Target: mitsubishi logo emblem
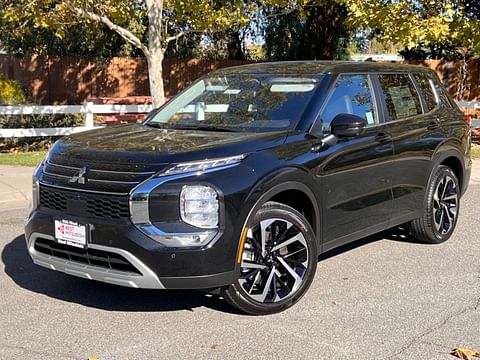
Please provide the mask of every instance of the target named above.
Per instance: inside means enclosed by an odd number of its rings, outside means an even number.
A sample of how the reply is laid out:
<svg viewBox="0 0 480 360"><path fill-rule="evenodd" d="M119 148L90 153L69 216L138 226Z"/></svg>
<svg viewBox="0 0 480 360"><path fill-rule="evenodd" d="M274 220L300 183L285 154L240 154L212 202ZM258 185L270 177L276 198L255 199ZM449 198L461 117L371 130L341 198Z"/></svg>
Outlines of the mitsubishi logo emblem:
<svg viewBox="0 0 480 360"><path fill-rule="evenodd" d="M78 174L69 179L69 182L74 183L84 184L89 180L86 178L87 172L87 167L85 166L79 170Z"/></svg>

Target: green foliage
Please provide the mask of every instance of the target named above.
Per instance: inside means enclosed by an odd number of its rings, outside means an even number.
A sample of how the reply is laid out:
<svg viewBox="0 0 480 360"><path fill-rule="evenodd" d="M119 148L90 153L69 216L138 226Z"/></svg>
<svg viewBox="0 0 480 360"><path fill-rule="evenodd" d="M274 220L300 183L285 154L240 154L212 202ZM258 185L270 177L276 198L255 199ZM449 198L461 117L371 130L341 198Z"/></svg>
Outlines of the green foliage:
<svg viewBox="0 0 480 360"><path fill-rule="evenodd" d="M425 51L425 55L434 58L442 58L451 49L463 48L472 49L480 42L480 21L478 17L478 4L472 0L444 0L440 1L424 0L339 0L344 2L348 5L350 12L348 23L355 27L371 29L380 41L401 44L406 50L404 54L408 57L417 57L422 56L421 51Z"/></svg>
<svg viewBox="0 0 480 360"><path fill-rule="evenodd" d="M9 80L4 78L0 76L0 105L7 105L22 104L26 103L26 97L24 92L20 84L13 80Z"/></svg>
<svg viewBox="0 0 480 360"><path fill-rule="evenodd" d="M138 56L142 53L131 45L126 43L112 31L101 24L74 24L66 27L63 36L58 36L55 28L27 27L23 28L12 22L5 30L0 32L0 42L3 48L7 53L17 55L26 55L35 54L51 56L78 56L101 57L128 56Z"/></svg>
<svg viewBox="0 0 480 360"><path fill-rule="evenodd" d="M305 6L289 12L285 12L284 8L274 7L266 10L267 23L265 29L265 54L268 59L277 60L317 59L318 60L347 59L349 55L347 50L352 31L346 24L348 9L346 5L336 0L318 0L307 2Z"/></svg>
<svg viewBox="0 0 480 360"><path fill-rule="evenodd" d="M34 114L30 115L0 115L0 128L37 128L64 127L79 126L83 124L84 120L83 116L80 114ZM44 148L44 144L51 142L53 137L25 137L21 138L9 138L3 139L3 142L0 141L0 150L16 149L35 150Z"/></svg>

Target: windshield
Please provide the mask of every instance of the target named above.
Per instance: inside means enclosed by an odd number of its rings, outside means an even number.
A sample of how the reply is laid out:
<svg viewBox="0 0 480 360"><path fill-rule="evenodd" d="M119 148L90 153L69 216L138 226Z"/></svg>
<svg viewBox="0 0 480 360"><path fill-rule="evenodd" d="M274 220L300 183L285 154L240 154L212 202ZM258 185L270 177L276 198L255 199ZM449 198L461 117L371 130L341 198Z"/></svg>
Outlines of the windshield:
<svg viewBox="0 0 480 360"><path fill-rule="evenodd" d="M219 131L235 131L258 132L284 130L293 128L310 100L319 82L319 78L307 77L281 77L269 75L264 76L245 74L229 74L225 75L206 77L194 83L169 102L148 121L147 125L165 128L182 129L197 129Z"/></svg>

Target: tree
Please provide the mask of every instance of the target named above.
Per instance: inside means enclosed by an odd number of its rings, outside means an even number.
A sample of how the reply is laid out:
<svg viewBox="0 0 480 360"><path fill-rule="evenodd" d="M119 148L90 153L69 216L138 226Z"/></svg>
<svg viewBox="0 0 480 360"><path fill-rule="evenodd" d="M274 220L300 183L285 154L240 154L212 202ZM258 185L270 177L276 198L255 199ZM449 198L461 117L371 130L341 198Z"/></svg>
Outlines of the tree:
<svg viewBox="0 0 480 360"><path fill-rule="evenodd" d="M2 26L18 25L17 28L54 29L55 35L60 38L65 37L68 30L72 25L89 23L102 24L119 35L127 42L141 51L147 60L151 95L154 106L160 106L164 101L164 97L162 63L169 45L189 34L221 30L233 24L244 24L250 21L241 0L228 1L174 0L104 0L100 2L93 0L18 0L14 2L5 0L0 12L0 19Z"/></svg>
<svg viewBox="0 0 480 360"><path fill-rule="evenodd" d="M346 22L348 11L347 5L338 0L310 0L300 7L291 12L282 14L283 9L278 7L269 8L266 12L267 24L265 30L265 51L268 57L272 59L290 60L303 59L321 59L330 60L344 57L348 41L351 34Z"/></svg>
<svg viewBox="0 0 480 360"><path fill-rule="evenodd" d="M478 17L478 2L474 0L444 0L440 1L424 0L343 0L349 6L350 14L348 21L351 25L370 29L377 34L377 38L382 41L390 41L396 44L400 44L405 47L403 53L406 57L420 58L428 56L432 58L441 58L458 48L473 49L480 41L480 21Z"/></svg>
<svg viewBox="0 0 480 360"><path fill-rule="evenodd" d="M75 24L66 29L64 37L57 36L54 29L33 27L25 27L21 30L16 27L2 27L3 31L0 32L0 43L3 50L9 54L18 55L29 55L33 54L53 56L83 56L107 58L117 56L138 56L142 54L138 49L125 42L113 32L101 24Z"/></svg>

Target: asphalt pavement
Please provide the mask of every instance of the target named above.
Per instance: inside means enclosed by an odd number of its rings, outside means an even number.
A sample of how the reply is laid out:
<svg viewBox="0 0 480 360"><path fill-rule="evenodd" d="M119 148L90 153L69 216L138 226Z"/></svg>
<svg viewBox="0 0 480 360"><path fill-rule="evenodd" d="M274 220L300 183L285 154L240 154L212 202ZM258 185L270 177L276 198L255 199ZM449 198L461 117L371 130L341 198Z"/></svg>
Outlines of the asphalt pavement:
<svg viewBox="0 0 480 360"><path fill-rule="evenodd" d="M398 229L364 239L322 255L314 282L305 297L292 308L280 314L258 317L242 315L218 298L194 291L158 291L125 288L76 278L35 266L28 255L22 231L22 223L30 194L31 168L0 166L0 253L3 266L0 270L0 359L85 359L95 357L102 359L171 359L175 358L222 359L455 359L447 352L456 347L480 348L480 244L479 235L480 163L477 162L468 193L462 200L459 222L455 233L449 241L440 245L424 245L411 242L407 234Z"/></svg>

